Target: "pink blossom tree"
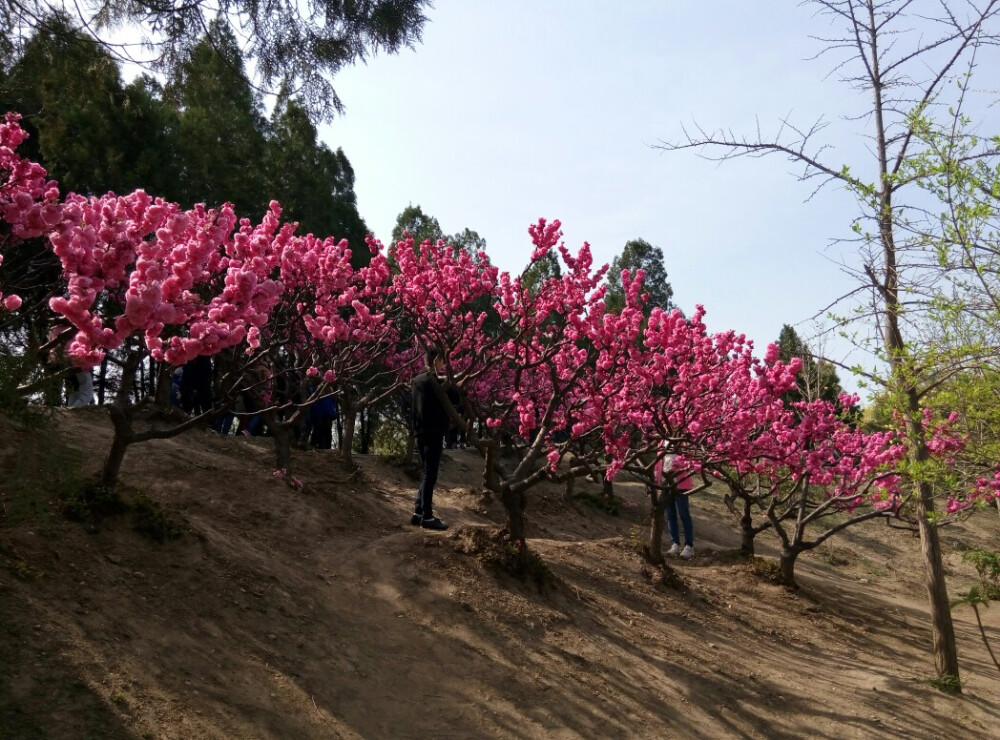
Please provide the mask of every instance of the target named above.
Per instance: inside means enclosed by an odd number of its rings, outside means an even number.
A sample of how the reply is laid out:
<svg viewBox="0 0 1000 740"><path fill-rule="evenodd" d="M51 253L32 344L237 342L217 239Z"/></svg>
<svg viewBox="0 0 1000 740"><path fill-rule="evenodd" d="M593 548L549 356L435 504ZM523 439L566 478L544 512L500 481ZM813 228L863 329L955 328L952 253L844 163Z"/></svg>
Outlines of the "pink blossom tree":
<svg viewBox="0 0 1000 740"><path fill-rule="evenodd" d="M403 316L420 342L443 350L448 382L460 392L465 418L458 415L441 387L440 395L454 422L467 432L468 441L484 455L484 486L498 493L505 508L507 537L524 547L526 492L539 481L593 473L604 450L591 444L586 454L571 454L584 448L576 442L592 438L602 427L601 411L608 389L622 379L623 357L632 347L622 336L617 322L640 321L637 310L623 311L625 318L608 316L604 308L602 280L607 267L595 270L588 244L573 255L561 242L560 223L541 220L529 229L534 247L532 260L548 259L557 251L567 270L529 287L521 278L497 272L482 255L478 261L441 243L425 243L414 251L412 243L401 242L396 251L400 272L395 285ZM502 441L506 439L515 452L515 461L508 467L498 461ZM472 308L486 296L492 301L487 311ZM489 319L493 324L488 332L483 330Z"/></svg>
<svg viewBox="0 0 1000 740"><path fill-rule="evenodd" d="M818 400L794 404L796 413L788 413L765 434L755 440L761 455L748 462L759 477L760 488L754 500L780 541L780 580L787 587L796 587L794 568L798 555L819 546L829 538L864 521L895 516L904 502L905 494L901 493L899 467L906 450L893 432L865 432L846 423L833 403ZM843 406L853 406L857 398L847 397L840 400ZM810 536L809 530L818 526L819 530Z"/></svg>
<svg viewBox="0 0 1000 740"><path fill-rule="evenodd" d="M243 218L235 232L236 218L230 206L210 210L201 205L187 211L139 190L127 196L66 197L61 220L50 233L51 246L62 263L67 285L66 294L51 299L50 308L77 331L65 350L76 367L92 368L111 350L124 349L121 385L109 410L116 435L102 471L101 485L114 486L129 444L175 435L200 421L196 418L171 428L136 431L133 424L138 406L129 399L134 370L146 354L159 361L179 366L200 355L209 356L245 341L252 347L259 345L260 329L282 294L282 285L270 276L277 263L278 209L276 202L258 226Z"/></svg>
<svg viewBox="0 0 1000 740"><path fill-rule="evenodd" d="M629 380L609 402L613 405L604 439L612 462L610 475L622 470L645 485L651 499L650 528L647 556L655 564L664 564L661 548L664 510L678 494L676 483L680 476L696 475L716 461L740 459L748 451L747 442L754 428L770 423L781 411L780 395L793 384L797 365L784 365L771 353L762 361L753 355L753 345L742 335L731 332L709 334L704 323L704 310L700 305L689 319L678 311L666 312L654 308L640 336L641 351L633 353L626 371ZM659 481L654 473L667 453L677 455L674 465Z"/></svg>
<svg viewBox="0 0 1000 740"><path fill-rule="evenodd" d="M368 240L373 255L368 265L355 271L351 264L352 252L346 240L293 235L296 224L286 224L287 238L281 238L277 264L279 280L285 289L280 303L275 307L261 333L265 340L259 352L273 370L264 383L255 389L263 402L261 412L275 440L277 468L285 471L291 463L291 432L308 408L322 397L333 396L340 404L346 423L340 453L349 464L354 420L357 410L377 402L401 383L398 374L385 366L385 358L396 349L398 331L386 308L390 285L388 261L375 240ZM276 384L279 380L298 389L297 400L293 393L281 398Z"/></svg>

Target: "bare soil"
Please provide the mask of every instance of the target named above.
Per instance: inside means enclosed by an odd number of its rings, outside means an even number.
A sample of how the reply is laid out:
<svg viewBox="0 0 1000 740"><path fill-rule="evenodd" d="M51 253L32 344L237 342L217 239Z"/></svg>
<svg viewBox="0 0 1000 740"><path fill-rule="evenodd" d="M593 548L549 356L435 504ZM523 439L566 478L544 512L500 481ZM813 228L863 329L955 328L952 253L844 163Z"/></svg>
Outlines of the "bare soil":
<svg viewBox="0 0 1000 740"><path fill-rule="evenodd" d="M101 409L57 410L51 428L30 428L0 417L0 738L992 738L1000 736L1000 680L968 606L955 609L964 693L949 697L928 685L934 667L916 538L878 523L854 530L800 559L800 591L785 591L736 557L736 521L711 491L692 502L697 538L695 559L671 562L677 583L636 555L637 533L646 529L647 503L634 485L615 486L627 506L615 517L554 486L529 492L529 543L552 571L548 585L518 579L484 565L480 547L502 520L499 503L479 490L480 462L472 450L446 451L437 501L439 515L453 526L441 534L408 525L416 482L400 467L373 457L359 457L360 471L344 468L330 452L295 452L294 466L305 487L299 492L274 476L271 440L224 437L203 430L130 448L123 469L126 500L153 502L144 529L165 538L161 543L135 530L136 514L108 512L100 521L67 521L61 499L96 472L110 442L110 424ZM1000 519L988 512L944 532L951 594L966 590L977 581L960 552L973 546L1000 550ZM1000 609L982 614L995 649L1000 648ZM761 535L761 554L774 557L773 542ZM577 485L577 494L600 491L590 483Z"/></svg>

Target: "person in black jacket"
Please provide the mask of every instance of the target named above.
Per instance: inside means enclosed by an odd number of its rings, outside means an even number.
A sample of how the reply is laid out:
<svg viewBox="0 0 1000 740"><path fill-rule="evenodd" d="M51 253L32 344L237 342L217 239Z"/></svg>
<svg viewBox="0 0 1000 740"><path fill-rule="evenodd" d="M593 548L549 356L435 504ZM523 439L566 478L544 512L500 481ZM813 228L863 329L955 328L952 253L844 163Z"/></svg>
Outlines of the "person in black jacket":
<svg viewBox="0 0 1000 740"><path fill-rule="evenodd" d="M443 358L432 348L425 352L426 371L413 378L412 385L411 421L422 468L422 480L416 497L414 513L411 518L411 524L434 530L447 530L448 525L433 515L433 492L441 459L444 438L450 426L450 421L440 395L446 393L453 404L458 402L457 394L451 388L446 392L438 375L444 368Z"/></svg>

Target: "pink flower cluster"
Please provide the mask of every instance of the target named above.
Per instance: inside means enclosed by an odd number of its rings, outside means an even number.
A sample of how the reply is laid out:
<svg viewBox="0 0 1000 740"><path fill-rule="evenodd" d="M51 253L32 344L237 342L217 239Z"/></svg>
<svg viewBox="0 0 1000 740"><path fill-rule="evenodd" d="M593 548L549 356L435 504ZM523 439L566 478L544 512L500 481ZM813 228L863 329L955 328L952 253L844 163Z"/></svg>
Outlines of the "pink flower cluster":
<svg viewBox="0 0 1000 740"><path fill-rule="evenodd" d="M141 335L152 357L179 366L199 355L211 355L247 340L253 347L259 330L284 292L281 283L270 278L275 263L279 209L276 202L258 226L243 219L235 233L236 217L228 204L217 210L200 204L189 210L138 191L126 196L107 195L100 197L67 196L62 219L49 234L54 251L61 261L67 281L66 295L50 299L50 308L79 330L66 351L75 364L88 368L100 362L105 352L120 347L130 336Z"/></svg>
<svg viewBox="0 0 1000 740"><path fill-rule="evenodd" d="M39 165L17 155L16 150L27 137L27 133L20 127L18 114L8 112L0 126L0 219L10 226L11 236L15 241L40 236L54 226L61 218L58 187L55 182L46 181L46 171ZM0 306L9 311L17 310L21 304L21 298L13 293L6 296L0 290ZM0 254L0 265L4 256Z"/></svg>

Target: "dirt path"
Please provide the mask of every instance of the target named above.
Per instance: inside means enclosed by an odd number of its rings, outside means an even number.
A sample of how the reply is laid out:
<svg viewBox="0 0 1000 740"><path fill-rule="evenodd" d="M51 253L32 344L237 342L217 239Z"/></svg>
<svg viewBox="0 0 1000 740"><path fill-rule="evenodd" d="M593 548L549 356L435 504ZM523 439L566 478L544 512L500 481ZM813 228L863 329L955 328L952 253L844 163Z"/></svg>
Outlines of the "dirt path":
<svg viewBox="0 0 1000 740"><path fill-rule="evenodd" d="M932 673L928 619L919 583L916 543L907 534L871 527L802 559L802 591L793 595L753 574L728 554L736 543L734 526L721 503L709 495L694 502L699 554L690 563L674 563L686 589L671 589L635 555L632 541L645 516L641 493L628 485L617 490L634 507L606 516L554 488L531 492L529 499L531 541L556 577L546 590L485 569L472 552L477 530L499 522L498 504L477 492L478 463L470 451L449 451L443 471L438 513L454 525L446 534L429 533L407 525L413 482L399 470L368 458L354 477L328 454L299 453L295 462L306 491L296 492L271 476L268 440L226 439L201 431L131 449L123 477L177 521L185 535L161 544L137 534L128 516L110 517L95 531L59 516L56 492L82 470L93 470L108 442L107 422L96 410L59 414L60 434L26 431L0 419L3 517L0 521L0 738L339 738L940 738L992 738L1000 734L1000 677L982 646L971 611L956 611L965 694L957 699L938 693L925 682ZM946 536L952 593L974 582L956 547L978 544L1000 549L997 519L982 517ZM1000 613L985 611L989 632L1000 645Z"/></svg>

